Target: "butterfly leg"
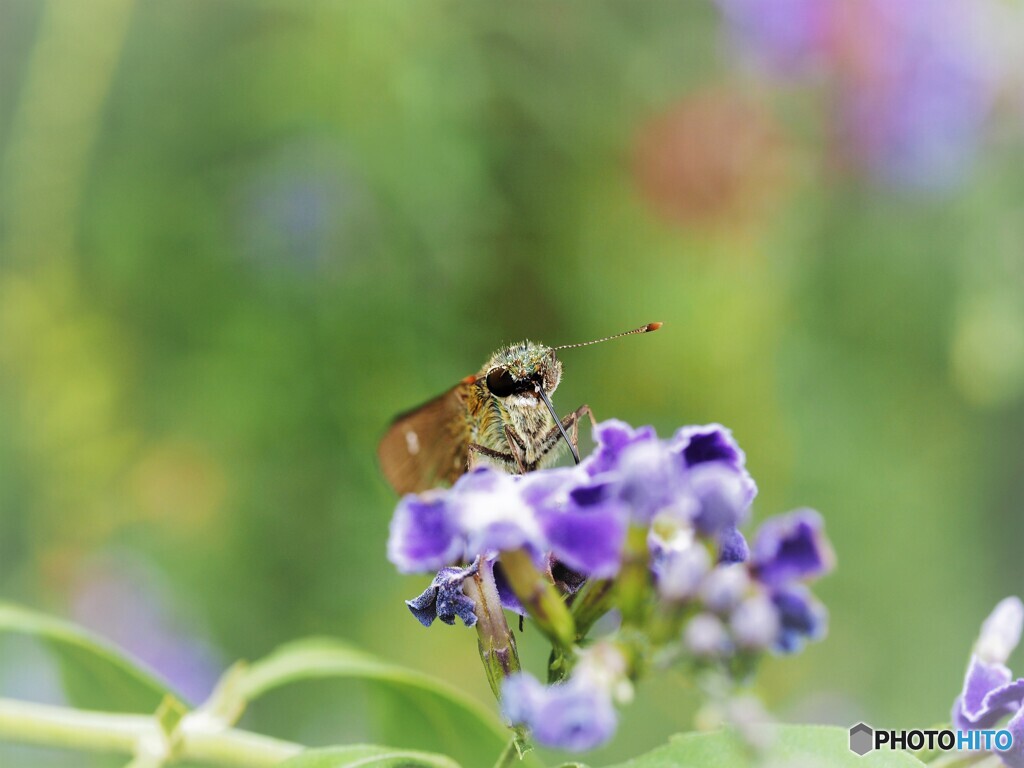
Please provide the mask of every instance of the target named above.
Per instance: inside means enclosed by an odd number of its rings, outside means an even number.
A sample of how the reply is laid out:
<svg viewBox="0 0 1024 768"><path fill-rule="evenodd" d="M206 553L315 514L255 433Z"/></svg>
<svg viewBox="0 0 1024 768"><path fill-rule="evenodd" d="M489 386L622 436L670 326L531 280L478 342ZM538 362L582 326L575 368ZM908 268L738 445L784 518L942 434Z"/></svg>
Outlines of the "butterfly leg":
<svg viewBox="0 0 1024 768"><path fill-rule="evenodd" d="M596 427L597 423L592 411L588 405L584 404L578 408L573 413L568 415L563 421L563 425L568 429L568 426L565 422L571 418L572 422L570 435L574 446L578 449L578 431L580 418L584 413L588 417L592 428Z"/></svg>
<svg viewBox="0 0 1024 768"><path fill-rule="evenodd" d="M505 472L514 473L520 465L513 454L500 452L475 443L470 443L468 447L467 470L471 471L481 463L481 458L486 459L486 463L499 465Z"/></svg>
<svg viewBox="0 0 1024 768"><path fill-rule="evenodd" d="M571 443L578 452L578 425L580 418L584 415L588 416L592 424L596 424L594 417L588 405L582 405L573 412L563 417L561 421L562 427L569 434ZM526 468L530 471L536 469L549 455L552 451L556 449L562 439L561 432L557 425L550 429L546 435L542 438L536 460Z"/></svg>
<svg viewBox="0 0 1024 768"><path fill-rule="evenodd" d="M516 462L519 474L523 474L527 471L526 454L526 447L525 443L515 430L510 426L506 424L504 428L506 439L509 445L511 454L514 458Z"/></svg>

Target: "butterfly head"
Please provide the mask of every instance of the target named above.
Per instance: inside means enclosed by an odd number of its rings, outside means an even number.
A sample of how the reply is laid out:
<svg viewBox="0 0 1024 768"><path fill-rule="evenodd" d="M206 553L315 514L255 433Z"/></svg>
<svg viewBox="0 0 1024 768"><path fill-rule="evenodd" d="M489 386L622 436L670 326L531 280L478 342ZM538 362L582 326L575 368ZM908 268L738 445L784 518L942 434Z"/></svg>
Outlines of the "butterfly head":
<svg viewBox="0 0 1024 768"><path fill-rule="evenodd" d="M534 342L526 341L504 347L495 352L482 369L480 376L483 384L489 393L509 405L521 407L536 407L542 404L545 397L552 394L560 382L562 371L562 364L556 357L554 349Z"/></svg>

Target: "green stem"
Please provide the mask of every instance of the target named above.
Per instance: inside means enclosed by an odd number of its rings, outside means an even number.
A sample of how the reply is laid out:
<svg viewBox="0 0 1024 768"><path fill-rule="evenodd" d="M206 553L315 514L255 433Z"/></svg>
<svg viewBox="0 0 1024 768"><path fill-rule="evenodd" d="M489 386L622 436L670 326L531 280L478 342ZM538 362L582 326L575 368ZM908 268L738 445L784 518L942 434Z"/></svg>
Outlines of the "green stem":
<svg viewBox="0 0 1024 768"><path fill-rule="evenodd" d="M649 561L650 556L647 541L647 529L634 525L628 531L622 567L617 582L616 602L622 613L624 625L642 626L647 611L650 580Z"/></svg>
<svg viewBox="0 0 1024 768"><path fill-rule="evenodd" d="M156 718L152 716L85 711L0 698L0 740L19 743L87 751L135 755L141 744L159 743L166 737ZM304 751L301 745L231 728L213 729L203 718L187 715L177 727L174 753L165 761L169 764L178 761L198 762L223 768L270 768Z"/></svg>
<svg viewBox="0 0 1024 768"><path fill-rule="evenodd" d="M516 761L520 759L520 754L517 745L517 740L514 736L505 747L499 756L493 768L507 768L515 764Z"/></svg>
<svg viewBox="0 0 1024 768"><path fill-rule="evenodd" d="M576 636L577 642L582 640L597 621L611 608L614 589L614 581L610 579L588 580L574 598L572 612L576 625Z"/></svg>
<svg viewBox="0 0 1024 768"><path fill-rule="evenodd" d="M496 699L500 701L502 683L505 678L521 669L515 639L508 626L494 579L492 564L482 558L477 573L463 583L463 591L474 602L479 651L491 689Z"/></svg>
<svg viewBox="0 0 1024 768"><path fill-rule="evenodd" d="M568 608L554 586L534 564L529 554L525 550L503 551L499 557L504 573L512 589L538 627L555 646L568 650L572 648L576 638L575 622Z"/></svg>
<svg viewBox="0 0 1024 768"><path fill-rule="evenodd" d="M686 617L687 611L686 607L682 605L669 603L659 603L653 612L648 623L649 627L648 633L652 646L657 647L670 643L678 639Z"/></svg>
<svg viewBox="0 0 1024 768"><path fill-rule="evenodd" d="M611 607L615 589L615 582L609 578L598 580L588 580L572 600L571 613L575 623L575 643L582 642L592 627ZM562 646L554 645L549 656L547 680L549 685L563 681L568 677L574 654L568 653Z"/></svg>

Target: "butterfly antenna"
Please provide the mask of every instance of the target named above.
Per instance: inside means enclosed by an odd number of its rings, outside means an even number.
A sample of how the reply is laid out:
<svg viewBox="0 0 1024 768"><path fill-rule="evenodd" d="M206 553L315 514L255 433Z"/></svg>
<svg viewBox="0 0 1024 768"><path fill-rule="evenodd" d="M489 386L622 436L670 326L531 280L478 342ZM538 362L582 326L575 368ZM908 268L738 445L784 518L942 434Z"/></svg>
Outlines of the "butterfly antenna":
<svg viewBox="0 0 1024 768"><path fill-rule="evenodd" d="M634 334L647 333L655 331L662 327L663 323L659 322L653 322L644 326L618 334L586 342L556 346L551 349L558 350L587 346Z"/></svg>

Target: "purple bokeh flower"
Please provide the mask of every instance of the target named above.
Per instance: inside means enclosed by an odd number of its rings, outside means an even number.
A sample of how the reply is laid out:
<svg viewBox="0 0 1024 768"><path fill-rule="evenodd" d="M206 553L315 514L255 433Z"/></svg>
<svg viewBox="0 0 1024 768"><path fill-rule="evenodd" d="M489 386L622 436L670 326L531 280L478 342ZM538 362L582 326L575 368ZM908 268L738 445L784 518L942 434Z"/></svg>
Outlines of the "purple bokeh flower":
<svg viewBox="0 0 1024 768"><path fill-rule="evenodd" d="M828 615L825 608L811 593L804 584L795 583L771 590L771 600L777 611L779 619L779 631L772 648L779 653L788 654L798 652L806 642L820 639L826 632Z"/></svg>
<svg viewBox="0 0 1024 768"><path fill-rule="evenodd" d="M648 540L652 558L651 568L659 596L666 600L673 601L686 600L694 596L711 568L711 558L705 545L694 537L691 531L685 529L674 534L667 541L656 535L649 535Z"/></svg>
<svg viewBox="0 0 1024 768"><path fill-rule="evenodd" d="M750 553L749 547L745 537L736 527L725 529L719 536L719 562L724 564L741 563L745 562L749 559Z"/></svg>
<svg viewBox="0 0 1024 768"><path fill-rule="evenodd" d="M837 0L715 0L726 22L731 42L738 53L749 58L756 67L784 74L803 73L819 64L826 53L834 17L834 9L839 4Z"/></svg>
<svg viewBox="0 0 1024 768"><path fill-rule="evenodd" d="M479 566L475 563L467 568L451 567L442 568L425 591L415 598L406 602L411 612L423 626L428 627L437 619L452 626L459 617L467 627L474 626L477 620L473 601L465 595L462 588L463 582L477 572Z"/></svg>
<svg viewBox="0 0 1024 768"><path fill-rule="evenodd" d="M690 469L687 476L689 490L696 502L693 517L694 526L703 535L716 538L722 534L730 534L745 522L752 498L749 487L745 482L744 472L725 462L716 460L700 463Z"/></svg>
<svg viewBox="0 0 1024 768"><path fill-rule="evenodd" d="M822 517L812 509L800 509L790 513L772 518L764 522L758 531L752 547L750 563L758 581L770 586L777 586L793 580L816 578L828 572L834 566L834 554L824 534Z"/></svg>
<svg viewBox="0 0 1024 768"><path fill-rule="evenodd" d="M767 595L758 593L746 598L740 602L730 616L730 627L738 646L745 650L760 651L774 646L780 635L781 625L781 618L775 604Z"/></svg>
<svg viewBox="0 0 1024 768"><path fill-rule="evenodd" d="M733 611L750 588L751 580L747 568L739 564L721 564L709 573L702 583L700 589L700 598L708 609L719 614L727 614Z"/></svg>
<svg viewBox="0 0 1024 768"><path fill-rule="evenodd" d="M506 679L502 692L502 705L504 714L511 724L528 727L537 742L544 746L578 752L590 750L606 742L615 733L617 718L610 692L583 679L573 678L562 684L544 686L529 674L521 673Z"/></svg>
<svg viewBox="0 0 1024 768"><path fill-rule="evenodd" d="M683 640L685 648L697 658L712 659L727 657L733 652L733 641L725 626L719 617L710 613L701 613L690 619L684 631Z"/></svg>
<svg viewBox="0 0 1024 768"><path fill-rule="evenodd" d="M841 21L844 32L838 51L839 105L843 144L877 181L899 187L929 190L944 190L962 178L977 149L993 99L994 87L978 20L988 11L985 0L945 0L939 4L924 0L863 0L850 6Z"/></svg>
<svg viewBox="0 0 1024 768"><path fill-rule="evenodd" d="M118 552L116 557L88 563L76 576L71 597L70 614L73 620L107 638L159 674L189 701L202 702L209 696L224 668L223 659L201 630L201 623L187 601L178 599L157 570L149 562Z"/></svg>
<svg viewBox="0 0 1024 768"><path fill-rule="evenodd" d="M899 188L934 192L947 190L963 178L984 137L983 133L999 87L999 73L992 54L994 29L999 23L1000 5L990 0L899 0L860 0L848 4L834 0L716 0L735 53L762 71L789 78L814 72L832 86L837 153L876 182Z"/></svg>
<svg viewBox="0 0 1024 768"><path fill-rule="evenodd" d="M748 566L758 586L774 608L776 618L772 648L778 653L793 653L799 651L807 641L819 639L824 635L827 625L827 611L802 582L816 578L828 572L834 566L834 555L824 532L822 519L815 510L800 509L764 522L755 537Z"/></svg>

